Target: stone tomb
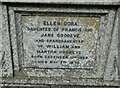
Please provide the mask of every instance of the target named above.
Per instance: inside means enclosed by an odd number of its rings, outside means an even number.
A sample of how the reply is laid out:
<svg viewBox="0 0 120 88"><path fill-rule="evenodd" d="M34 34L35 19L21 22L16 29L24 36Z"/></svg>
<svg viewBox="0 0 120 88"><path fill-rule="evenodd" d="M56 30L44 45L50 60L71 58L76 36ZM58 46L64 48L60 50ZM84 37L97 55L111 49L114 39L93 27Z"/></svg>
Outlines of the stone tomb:
<svg viewBox="0 0 120 88"><path fill-rule="evenodd" d="M95 7L94 9L90 7L74 8L66 7L60 8L60 6L54 5L57 8L53 8L52 6L33 6L20 6L13 5L15 6L3 4L2 7L2 11L3 24L2 33L3 37L2 41L3 45L2 52L3 50L2 58L3 66L2 64L3 73L2 71L3 84L8 85L6 84L27 85L39 85L44 84L48 85L52 84L61 85L89 85L100 86L104 85L113 86L119 86L119 77L118 70L119 72L118 63L118 14L116 8L103 8L99 6Z"/></svg>

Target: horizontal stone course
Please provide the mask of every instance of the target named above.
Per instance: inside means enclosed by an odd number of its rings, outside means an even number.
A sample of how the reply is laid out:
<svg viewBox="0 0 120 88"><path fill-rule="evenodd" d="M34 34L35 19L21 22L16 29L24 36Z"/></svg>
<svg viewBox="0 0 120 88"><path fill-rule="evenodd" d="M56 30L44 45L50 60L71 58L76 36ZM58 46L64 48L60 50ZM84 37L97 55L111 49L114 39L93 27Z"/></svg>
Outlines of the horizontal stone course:
<svg viewBox="0 0 120 88"><path fill-rule="evenodd" d="M1 0L1 2L14 3L46 3L51 4L51 3L55 4L53 3L60 4L77 4L90 5L120 5L120 0L73 0L75 1L71 0L54 0L56 1L52 0Z"/></svg>

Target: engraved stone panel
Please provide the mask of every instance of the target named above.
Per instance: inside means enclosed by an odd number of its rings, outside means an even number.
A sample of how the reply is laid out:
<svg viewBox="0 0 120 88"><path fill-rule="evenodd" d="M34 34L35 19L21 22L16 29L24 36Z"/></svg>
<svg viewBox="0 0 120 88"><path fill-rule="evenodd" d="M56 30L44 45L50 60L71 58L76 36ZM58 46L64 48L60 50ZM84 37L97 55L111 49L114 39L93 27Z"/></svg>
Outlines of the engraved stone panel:
<svg viewBox="0 0 120 88"><path fill-rule="evenodd" d="M118 51L117 47L118 45L118 29L117 27L118 23L118 19L116 13L116 9L98 8L97 7L93 9L92 7L88 8L86 5L84 8L76 8L76 6L72 7L74 8L68 7L61 8L56 5L52 7L45 5L43 8L42 6L30 7L8 6L9 7L3 8L3 17L5 17L5 20L3 20L4 27L3 30L3 43L4 47L3 51L5 51L3 60L5 61L3 73L3 79L4 83L13 85L11 84L22 85L26 86L31 85L35 86L43 84L48 85L54 84L57 85L88 85L92 86L113 85L115 86L120 84L117 82L118 78L118 67L117 69ZM12 74L10 78L8 78L8 74Z"/></svg>
<svg viewBox="0 0 120 88"><path fill-rule="evenodd" d="M21 29L23 32L23 38L24 56L23 67L31 67L50 68L93 68L96 58L96 49L98 38L99 20L100 20L99 17L81 16L62 16L48 15L50 16L42 15L38 15L34 16L22 15L21 18L22 27Z"/></svg>

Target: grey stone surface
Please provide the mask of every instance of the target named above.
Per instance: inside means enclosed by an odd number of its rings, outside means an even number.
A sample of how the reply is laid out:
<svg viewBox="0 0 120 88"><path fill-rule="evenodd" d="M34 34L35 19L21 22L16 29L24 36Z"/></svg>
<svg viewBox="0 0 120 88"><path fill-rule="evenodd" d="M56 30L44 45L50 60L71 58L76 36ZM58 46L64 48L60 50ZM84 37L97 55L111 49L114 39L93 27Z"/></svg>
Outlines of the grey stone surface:
<svg viewBox="0 0 120 88"><path fill-rule="evenodd" d="M47 15L45 16L22 16L21 22L22 26L21 28L23 31L23 41L24 41L23 45L26 53L25 57L23 64L25 65L22 67L32 67L49 68L86 68L91 69L89 68L94 68L93 64L95 63L95 60L97 44L99 23L99 18L97 17L83 17L75 16L77 17L70 16L72 17L66 16L62 16L64 15L58 16L49 16L49 13L47 17ZM50 26L50 23L56 23L55 25L60 26L58 27L54 26ZM50 42L52 39L52 41L59 40L59 42ZM46 24L48 27L45 32ZM91 30L92 32L89 31L89 35L87 30ZM66 42L64 41L71 41L70 43ZM88 25L87 29L84 28ZM36 59L36 61L35 62L32 60ZM86 23L89 21L90 19L90 23ZM74 42L75 39L78 42ZM72 22L72 26L69 26L71 24ZM51 55L46 55L48 54L53 54ZM40 40L43 40L41 43ZM42 56L39 54L42 53ZM36 34L36 30L38 30L37 32ZM90 36L91 38L91 39L89 38ZM63 41L63 42L61 41L62 39ZM83 42L86 41L85 43ZM75 53L70 53L73 52ZM66 54L68 55L63 55ZM79 31L79 35L78 33ZM81 62L80 60L81 58Z"/></svg>
<svg viewBox="0 0 120 88"><path fill-rule="evenodd" d="M69 85L65 86L57 86L53 85L55 86L45 87L41 87L37 86L33 87L26 87L28 86L24 87L16 86L15 87L11 86L1 87L4 88L120 88L118 87L102 87L104 86L100 87L95 87L93 86L89 87L77 86L67 86Z"/></svg>
<svg viewBox="0 0 120 88"><path fill-rule="evenodd" d="M50 87L53 88L120 88L118 87L108 87L106 86L107 87L104 86L99 87L101 86L76 86L75 85L73 86L68 85L70 86L67 85L66 86L64 85L60 85L56 86L54 85Z"/></svg>
<svg viewBox="0 0 120 88"><path fill-rule="evenodd" d="M10 39L11 41L10 35L9 24L7 11L7 7L6 6L2 6L2 76L14 77L13 76L12 61L12 56L11 52L12 54L11 50L12 52L11 45Z"/></svg>
<svg viewBox="0 0 120 88"><path fill-rule="evenodd" d="M99 87L101 86L77 86L73 85L75 86L65 85L50 85L48 86L33 86L35 87L29 86L4 86L1 88L118 88L120 87L110 86L112 87L108 86L110 87L104 86Z"/></svg>
<svg viewBox="0 0 120 88"><path fill-rule="evenodd" d="M2 3L0 1L0 88L2 86L1 82L2 84L2 61L1 63L2 59L1 61L2 57Z"/></svg>
<svg viewBox="0 0 120 88"><path fill-rule="evenodd" d="M119 27L120 23L120 7L118 10L118 30L119 28L118 33L120 33L120 25ZM120 65L118 65L118 76L118 77L120 81ZM120 56L120 42L119 42L118 48L119 58ZM120 59L118 59L118 64L120 63ZM119 40L120 41L120 35L118 38L118 42ZM119 83L120 83L120 82L119 82Z"/></svg>
<svg viewBox="0 0 120 88"><path fill-rule="evenodd" d="M18 81L23 83L27 83L28 81L33 84L37 82L37 83L44 84L42 83L49 84L53 84L51 83L58 84L68 84L75 85L73 84L80 85L119 85L114 81L118 79L117 74L116 61L118 57L117 49L118 39L118 34L117 22L118 22L116 19L117 15L116 14L115 15L116 11L115 9L106 10L108 9L91 9L89 10L82 8L75 10L77 9L69 9L65 10L65 8L63 9L56 8L56 9L49 8L49 9L44 8L42 9L38 7L34 8L28 7L10 7L9 9L10 21L9 19L10 25L10 29L12 46L13 52L14 68L16 71L20 68L21 70L21 72L15 72L15 77L22 77L20 76L22 73L23 78L26 76L28 76L31 78L23 79L21 82L21 80L15 78L15 81L11 80L12 79L5 80L3 81L13 83L11 82L17 83ZM84 12L87 13L95 13L100 14L104 13L108 15L99 15L101 16L100 20L99 35L99 40L100 38L97 48L97 59L95 63L95 70L92 71L87 69L63 69L49 69L51 68L46 69L42 68L43 69L34 69L32 68L24 69L20 67L23 67L22 64L24 60L22 49L24 49L25 52L25 46L24 48L21 42L22 42L22 36L21 28L25 29L22 25L22 28L21 25L22 21L18 20L21 18L21 15L31 15L28 13L28 14L17 12L16 14L15 11L30 11L28 12L36 11L42 11L61 12L75 12L80 13ZM37 79L34 79L34 77L40 77L40 79L41 81L37 81L39 78ZM19 47L19 49L17 49L16 42L18 43ZM19 31L17 36L15 30ZM17 19L15 23L15 18ZM18 50L20 52L17 54ZM107 80L110 82L105 81L104 80ZM37 16L37 13L34 14ZM92 78L96 78L97 79L92 79ZM16 41L16 37L18 38ZM102 78L105 79L103 80L102 80ZM115 23L116 25L113 24ZM15 28L17 27L18 29ZM33 37L35 36L34 34ZM25 40L26 41L29 39ZM23 43L24 45L24 40Z"/></svg>
<svg viewBox="0 0 120 88"><path fill-rule="evenodd" d="M51 87L43 85L44 86L4 86L0 88L51 88Z"/></svg>
<svg viewBox="0 0 120 88"><path fill-rule="evenodd" d="M0 72L3 79L0 80L5 85L1 88L57 88L55 87L62 88L105 88L103 87L96 87L99 86L117 86L115 87L108 87L111 88L119 88L120 84L119 79L120 81L120 72L119 57L120 51L118 47L120 46L119 41L120 41L119 34L119 24L120 8L119 10L115 9L119 7L106 8L100 7L90 8L86 7L82 8L78 8L72 7L73 8L68 7L60 8L60 6L54 8L50 6L49 7L42 5L45 7L41 7L39 6L33 7L28 5L23 7L19 5L19 6L14 5L14 6L3 3L1 13L2 15L0 19L4 19L2 21L2 28L0 28L2 32L0 32L0 48L0 60L1 66ZM79 17L81 13L83 13L88 16L90 15L87 14L91 14L90 16L94 16L99 17L99 24L98 35L97 42L98 40L95 56L96 54L96 58L93 70L88 68L84 68L80 69L72 68L72 66L67 69L64 66L61 70L61 68L55 68L55 66L50 66L46 65L47 67L48 68L43 67L45 66L38 65L34 67L30 64L26 64L30 67L28 68L24 67L24 62L26 57L29 53L26 56L26 51L35 53L34 47L32 44L32 48L27 47L34 42L29 41L29 43L27 43L30 39L39 37L40 33L35 35L36 34L30 33L32 36L31 38L28 31L25 32L27 25L31 25L29 27L35 26L39 20L36 20L41 17L40 16L41 14L46 17L47 18L46 12L51 12L50 15L55 16L53 13L57 13L57 15L61 13L67 14L67 16L70 16L66 13L72 13L74 17L76 17L75 13L77 13ZM82 2L76 3L79 1L77 0L75 2L69 1L64 2L64 1L58 2L60 1L34 1L34 3L67 3L74 3L80 4L80 3L84 4L84 2ZM93 4L97 3L106 5L109 4L118 6L118 4L119 0L117 2L117 0L113 2L112 1L108 2L108 1L104 2L104 0L100 2L92 2ZM38 86L37 85L39 84L45 84L49 86ZM1 1L4 2L18 2L16 1L8 0L10 1ZM25 63L29 62L27 61L33 62L29 60L28 59ZM21 21L22 17L25 22ZM25 2L32 3L29 1L27 1ZM90 4L89 0L87 4ZM19 1L20 2L24 2L26 1ZM87 85L92 85L88 87L87 86ZM36 85L34 86L29 86L31 85ZM24 39L24 38L28 38L29 39ZM28 85L26 86L28 87L24 86L23 85ZM67 86L62 86L62 85L66 85ZM34 16L36 19L32 17ZM30 48L27 50L25 49ZM42 22L41 19L40 22ZM22 25L25 25L25 27ZM83 17L84 19L84 14ZM44 17L42 18L45 19ZM41 68L38 67L40 66Z"/></svg>
<svg viewBox="0 0 120 88"><path fill-rule="evenodd" d="M0 1L0 61L1 63L2 55L2 3ZM0 78L2 77L2 68L1 67L2 67L0 62Z"/></svg>
<svg viewBox="0 0 120 88"><path fill-rule="evenodd" d="M73 0L75 1L71 0L54 0L56 1L50 0L33 0L35 1L31 0L0 0L3 2L12 2L16 3L14 2L25 3L47 3L56 4L54 3L59 4L76 4L89 5L120 5L120 0Z"/></svg>

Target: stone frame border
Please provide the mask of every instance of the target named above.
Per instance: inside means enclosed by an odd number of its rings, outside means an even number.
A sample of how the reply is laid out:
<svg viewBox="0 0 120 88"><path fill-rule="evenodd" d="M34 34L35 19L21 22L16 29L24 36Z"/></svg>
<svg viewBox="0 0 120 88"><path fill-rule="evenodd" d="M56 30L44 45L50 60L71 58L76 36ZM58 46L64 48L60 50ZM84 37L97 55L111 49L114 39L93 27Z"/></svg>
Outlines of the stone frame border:
<svg viewBox="0 0 120 88"><path fill-rule="evenodd" d="M13 74L13 73L12 72L12 74ZM102 85L102 84L101 83L101 85Z"/></svg>

